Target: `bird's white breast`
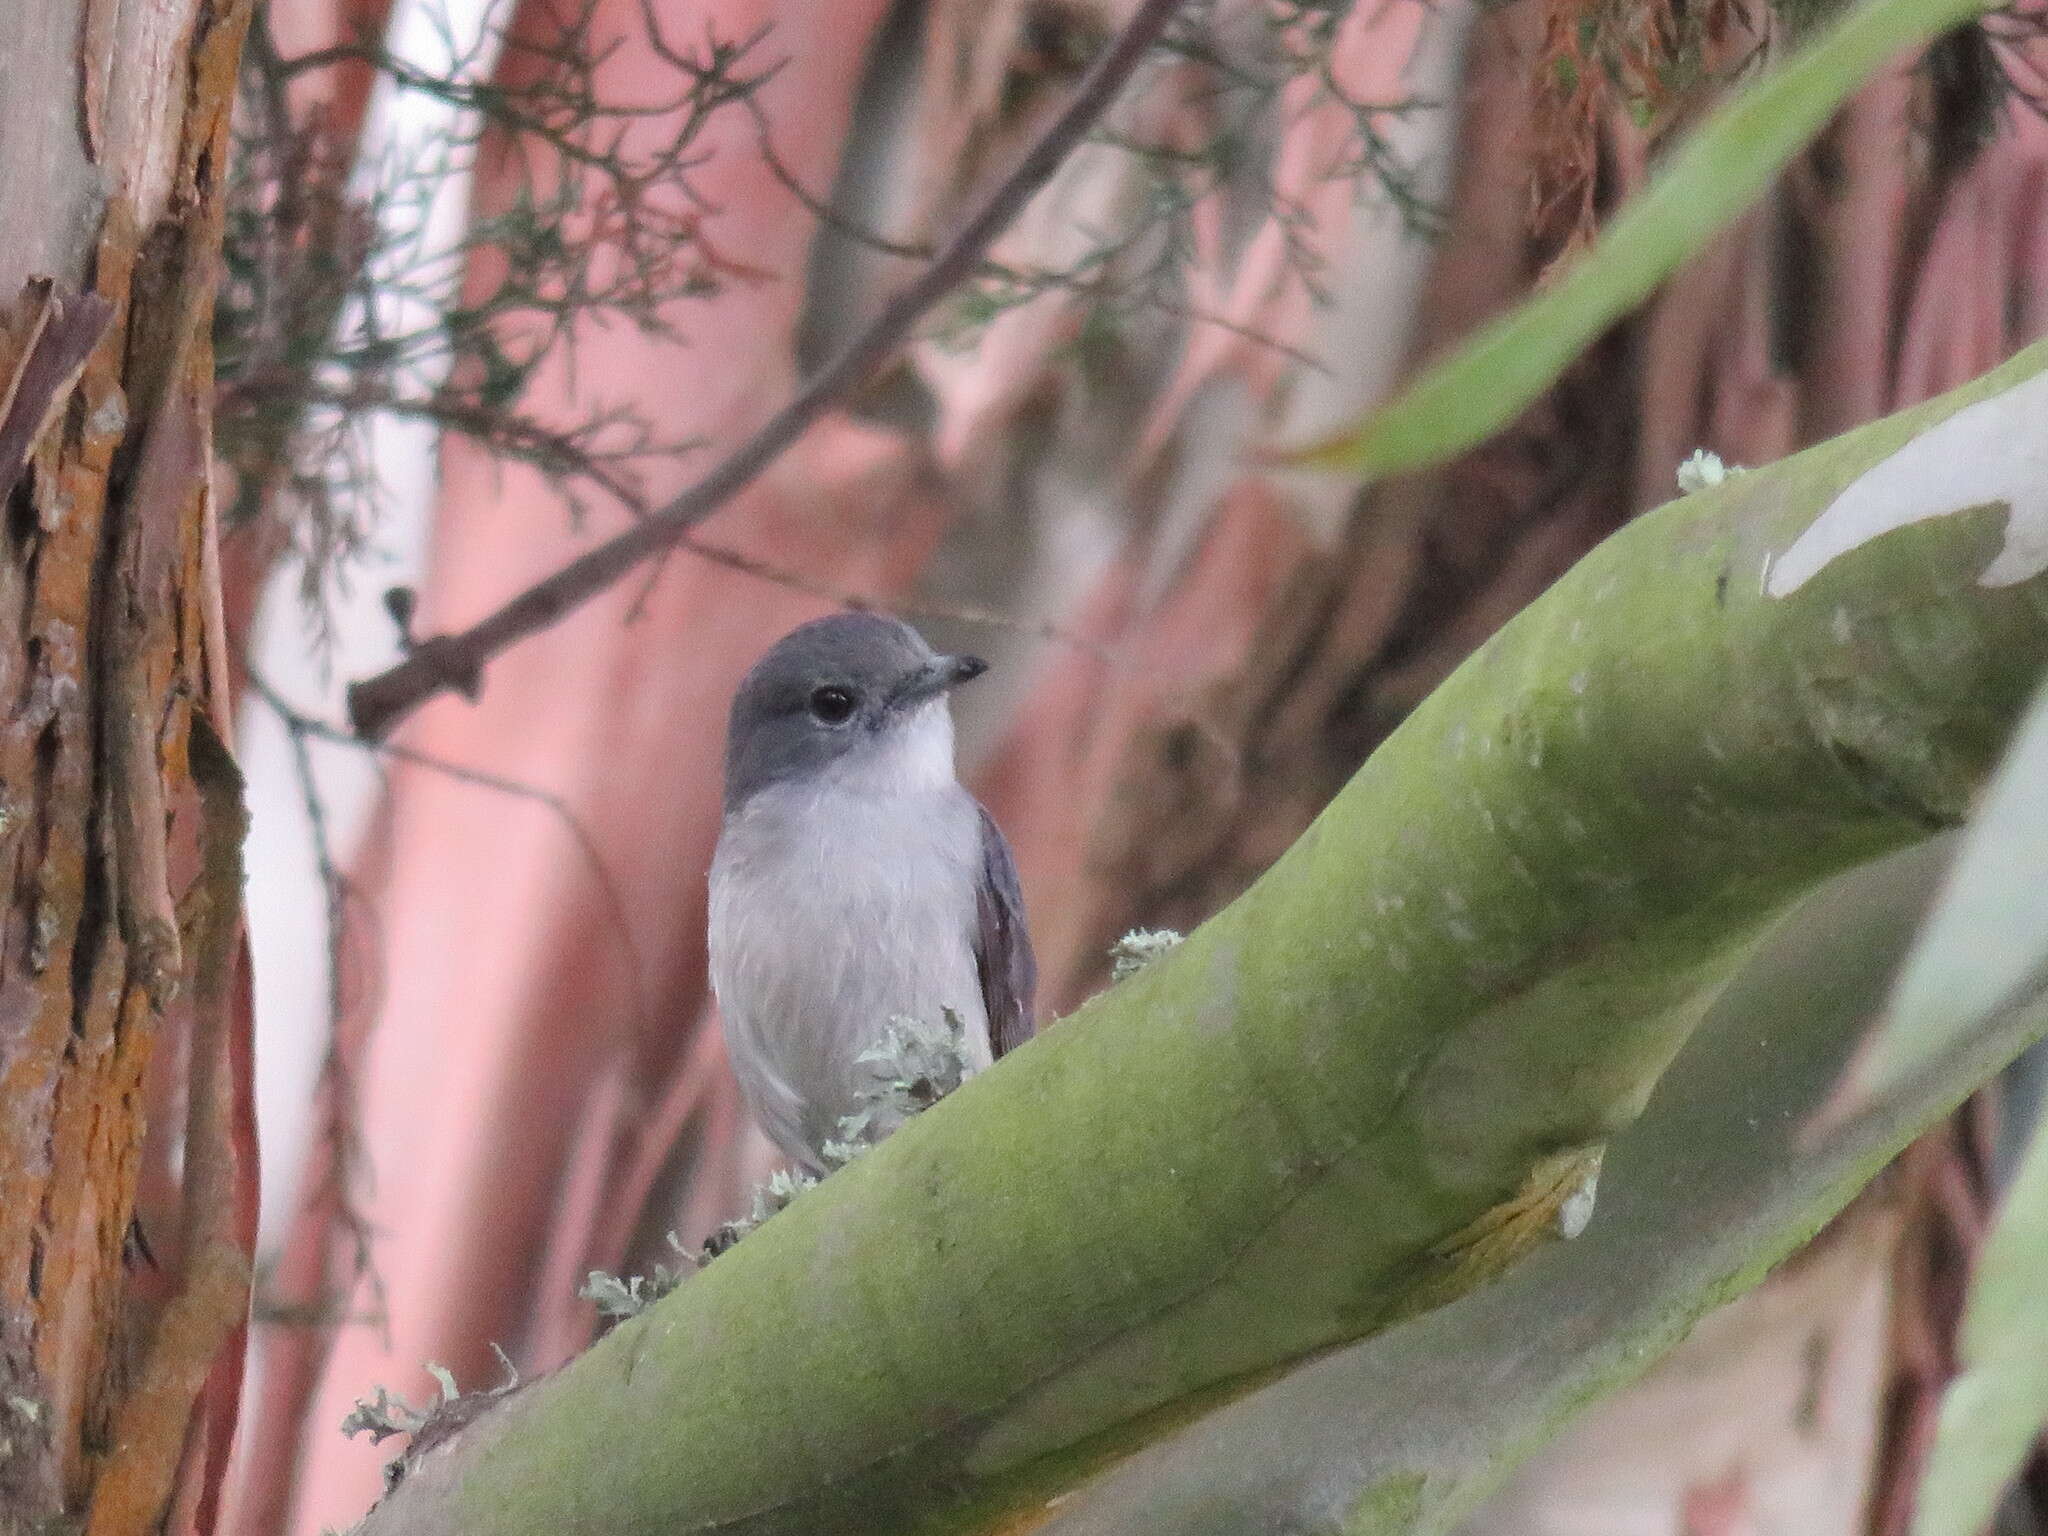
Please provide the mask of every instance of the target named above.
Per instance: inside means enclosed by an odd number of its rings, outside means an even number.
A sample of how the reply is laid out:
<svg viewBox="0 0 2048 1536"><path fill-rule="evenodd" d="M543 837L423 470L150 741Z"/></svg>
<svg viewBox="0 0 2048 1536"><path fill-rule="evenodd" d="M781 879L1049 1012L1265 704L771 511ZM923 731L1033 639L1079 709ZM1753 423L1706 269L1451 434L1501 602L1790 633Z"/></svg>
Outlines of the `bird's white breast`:
<svg viewBox="0 0 2048 1536"><path fill-rule="evenodd" d="M978 808L953 777L950 722L942 703L810 780L766 786L727 816L711 871L710 960L733 1066L754 1113L785 1152L814 1164L820 1143L833 1137L871 1071L855 1061L899 1015L936 1023L948 1007L964 1022L972 1066L989 1062L987 1025L974 954L981 834Z"/></svg>

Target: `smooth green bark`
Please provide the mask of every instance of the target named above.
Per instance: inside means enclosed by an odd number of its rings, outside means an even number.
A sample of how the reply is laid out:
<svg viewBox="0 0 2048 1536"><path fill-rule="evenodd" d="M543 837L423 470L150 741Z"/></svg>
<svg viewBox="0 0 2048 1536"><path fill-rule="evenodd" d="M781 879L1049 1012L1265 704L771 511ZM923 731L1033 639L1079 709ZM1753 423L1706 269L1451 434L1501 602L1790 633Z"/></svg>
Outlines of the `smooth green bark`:
<svg viewBox="0 0 2048 1536"><path fill-rule="evenodd" d="M1044 1536L1232 1536L1282 1530L1302 1536L1437 1536L1457 1530L1503 1479L1592 1403L1638 1379L1705 1314L1754 1285L1833 1217L1896 1152L2048 1028L2048 1004L1997 1015L1848 1116L1822 1116L1942 873L1949 839L1936 839L1841 876L1780 927L1720 997L1657 1087L1641 1119L1614 1140L1603 1168L1598 1212L1580 1240L1552 1245L1479 1292L1315 1362L1134 1457L1062 1505Z"/></svg>
<svg viewBox="0 0 2048 1536"><path fill-rule="evenodd" d="M1825 877L1960 821L2048 658L2048 577L1979 584L2025 564L2039 508L1973 498L1951 507L1905 446L1975 403L2031 442L2048 350L2039 347L1960 392L1649 514L1599 548L1475 655L1395 733L1287 855L1252 890L1155 966L1093 1001L763 1227L666 1301L423 1457L365 1527L371 1532L803 1532L1030 1528L1044 1502L1100 1466L1300 1360L1467 1290L1549 1236L1603 1141L1628 1125L1706 1008L1773 919ZM1871 536L1917 506L1921 521Z"/></svg>

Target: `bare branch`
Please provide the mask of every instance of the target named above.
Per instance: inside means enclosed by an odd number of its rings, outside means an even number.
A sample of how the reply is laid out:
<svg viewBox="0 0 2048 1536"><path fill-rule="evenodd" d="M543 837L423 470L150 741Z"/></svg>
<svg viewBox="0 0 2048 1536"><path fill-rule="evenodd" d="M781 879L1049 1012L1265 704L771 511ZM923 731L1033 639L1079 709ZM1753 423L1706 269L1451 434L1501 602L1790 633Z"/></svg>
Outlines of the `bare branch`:
<svg viewBox="0 0 2048 1536"><path fill-rule="evenodd" d="M347 1319L334 1300L324 1298L307 1306L283 1306L259 1296L257 1312L266 1323L323 1326L352 1320L386 1327L388 1318L381 1278L374 1267L371 1223L356 1205L354 1186L365 1159L354 1112L354 1085L339 1031L347 1004L344 988L348 910L352 903L371 911L349 881L333 851L326 806L313 769L308 743L316 740L408 764L481 789L530 801L547 810L568 834L593 873L628 964L636 1020L644 1030L650 1022L644 967L629 924L625 899L587 826L562 797L541 788L391 743L371 743L294 708L261 675L251 671L248 685L286 730L300 801L307 817L318 875L325 898L329 972L329 1042L320 1073L327 1102L324 1136L329 1148L334 1221L351 1246L350 1283L365 1282L370 1293L367 1314Z"/></svg>
<svg viewBox="0 0 2048 1536"><path fill-rule="evenodd" d="M696 442L663 440L630 409L601 405L557 429L519 409L533 380L550 365L573 371L579 326L623 322L644 333L681 339L682 305L769 276L720 251L703 231L706 202L690 179L706 157L705 126L746 99L781 67L763 56L765 34L673 44L647 20L647 43L662 67L649 89L625 100L602 82L603 67L630 39L599 34L596 0L550 0L514 29L509 0L490 0L473 38L444 27L444 59L416 64L369 37L286 59L260 16L245 56L216 331L216 450L231 474L230 524L268 518L290 535L302 570L301 599L319 621L327 573L363 550L383 489L368 424L400 418L473 439L490 457L535 467L579 515L591 491L614 496L637 469L696 451ZM439 133L365 156L317 95L295 104L293 82L346 65L367 67L403 96L435 105L450 117ZM489 159L499 191L488 213L471 217L460 237L440 234L436 208L449 182ZM507 61L494 77L488 63L494 49ZM484 251L491 278L474 281Z"/></svg>
<svg viewBox="0 0 2048 1536"><path fill-rule="evenodd" d="M331 1199L333 1223L348 1240L350 1251L349 1288L361 1282L368 1291L368 1306L355 1320L375 1325L389 1347L388 1314L382 1277L375 1267L372 1225L356 1202L358 1178L365 1161L358 1128L355 1084L342 1033L348 1000L345 992L347 913L352 901L362 907L366 916L375 916L348 879L334 853L325 801L320 792L308 744L314 722L296 712L253 670L248 674L250 688L284 725L323 897L329 972L327 1042L320 1069L318 1094L323 1122L320 1132L329 1156L324 1188L310 1197ZM281 1306L259 1292L254 1313L265 1322L309 1322L322 1326L349 1320L339 1299L323 1296L308 1307ZM374 950L381 952L381 943L373 936Z"/></svg>
<svg viewBox="0 0 2048 1536"><path fill-rule="evenodd" d="M904 344L922 318L979 270L992 243L1090 132L1187 0L1144 0L1125 28L1089 69L1063 112L927 269L890 301L871 325L819 371L795 397L711 472L656 513L520 593L470 629L425 640L400 664L349 688L349 712L358 736L379 740L425 700L451 688L474 698L486 663L516 642L551 626L654 555L677 544L685 532L725 504Z"/></svg>
<svg viewBox="0 0 2048 1536"><path fill-rule="evenodd" d="M590 868L629 963L636 1018L644 1028L650 1018L645 991L643 967L629 921L627 901L603 858L594 834L562 796L541 787L457 763L395 743L367 741L343 729L297 711L253 672L250 686L285 726L296 754L302 754L305 741L317 740L414 766L464 784L535 803L550 813L565 830ZM300 757L300 782L324 850L325 836L308 763ZM332 881L341 878L328 853L320 852L323 878ZM338 941L330 934L334 964L340 964ZM330 922L339 924L339 906L330 904Z"/></svg>

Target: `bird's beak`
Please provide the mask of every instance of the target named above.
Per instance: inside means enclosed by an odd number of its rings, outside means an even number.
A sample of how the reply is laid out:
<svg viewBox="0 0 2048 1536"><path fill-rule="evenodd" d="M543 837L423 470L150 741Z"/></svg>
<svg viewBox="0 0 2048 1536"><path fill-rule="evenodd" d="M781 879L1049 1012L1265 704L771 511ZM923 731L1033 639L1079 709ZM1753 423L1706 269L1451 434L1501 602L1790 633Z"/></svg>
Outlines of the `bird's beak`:
<svg viewBox="0 0 2048 1536"><path fill-rule="evenodd" d="M937 657L907 677L895 690L890 701L893 705L902 706L916 704L936 696L959 684L980 676L989 668L983 659L969 655L944 655Z"/></svg>

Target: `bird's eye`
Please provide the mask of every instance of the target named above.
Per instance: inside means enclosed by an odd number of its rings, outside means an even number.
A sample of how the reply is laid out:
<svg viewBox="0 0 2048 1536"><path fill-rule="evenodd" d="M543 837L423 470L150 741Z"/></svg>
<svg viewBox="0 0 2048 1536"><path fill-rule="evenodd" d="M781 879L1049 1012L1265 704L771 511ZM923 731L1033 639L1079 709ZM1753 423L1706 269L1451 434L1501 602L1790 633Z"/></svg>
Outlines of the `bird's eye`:
<svg viewBox="0 0 2048 1536"><path fill-rule="evenodd" d="M810 712L819 721L829 724L843 723L853 714L856 704L855 694L845 688L829 686L815 689L809 697Z"/></svg>

